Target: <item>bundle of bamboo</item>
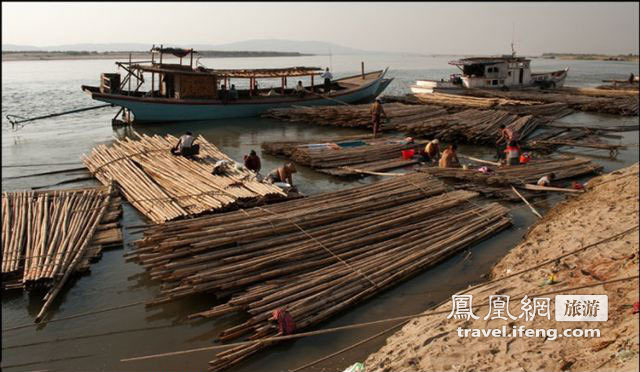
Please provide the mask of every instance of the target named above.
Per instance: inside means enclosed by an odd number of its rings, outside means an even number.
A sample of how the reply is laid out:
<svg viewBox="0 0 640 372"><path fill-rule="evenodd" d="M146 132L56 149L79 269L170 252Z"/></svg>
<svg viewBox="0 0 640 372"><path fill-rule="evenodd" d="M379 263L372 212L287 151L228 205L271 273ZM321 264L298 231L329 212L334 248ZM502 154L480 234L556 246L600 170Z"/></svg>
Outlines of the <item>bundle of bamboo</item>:
<svg viewBox="0 0 640 372"><path fill-rule="evenodd" d="M339 106L307 107L301 107L269 110L261 116L291 122L307 122L322 125L369 128L372 126L371 115L370 110L372 105L366 104L361 105ZM382 124L382 130L390 130L396 128L399 123L410 121L421 120L446 114L448 112L440 107L423 105L418 106L414 105L406 105L398 103L390 103L382 105L389 121Z"/></svg>
<svg viewBox="0 0 640 372"><path fill-rule="evenodd" d="M591 96L596 97L637 97L639 94L638 87L637 83L633 84L625 83L626 84L618 85L615 89L598 87L594 88L582 87L564 87L557 90L562 93Z"/></svg>
<svg viewBox="0 0 640 372"><path fill-rule="evenodd" d="M634 116L638 115L638 95L627 95L620 97L602 96L598 96L590 91L590 95L582 94L585 90L579 90L564 88L564 90L536 91L531 90L527 91L503 91L491 90L471 89L463 91L460 94L473 97L515 99L525 101L545 102L547 103L560 102L568 104L570 107L577 110L595 112L615 114L627 116Z"/></svg>
<svg viewBox="0 0 640 372"><path fill-rule="evenodd" d="M84 163L93 175L105 185L115 181L131 204L151 220L157 223L214 210L221 210L233 207L237 202L248 203L256 203L273 198L283 198L287 195L276 186L258 181L255 174L240 166L228 170L225 175L212 175L212 168L217 161L224 160L232 163L234 161L200 136L196 140L200 146L200 154L193 160L171 154L170 149L177 143L178 139L170 135L164 137L143 135L138 142L130 139L119 140L110 147L101 145L93 149L92 153L84 158Z"/></svg>
<svg viewBox="0 0 640 372"><path fill-rule="evenodd" d="M324 173L341 176L359 173L343 167L354 167L371 171L380 171L398 168L417 163L417 159L406 160L402 158L402 150L419 150L425 146L426 141L416 141L409 143L403 138L386 137L375 139L364 138L322 144L306 144L298 142L266 142L262 144L263 151L273 155L285 156L296 162L313 168Z"/></svg>
<svg viewBox="0 0 640 372"><path fill-rule="evenodd" d="M399 125L398 129L414 134L429 137L436 137L443 141L483 144L494 144L500 135L500 125L504 125L520 133L520 138L524 139L540 125L547 121L530 115L521 116L500 110L480 110L470 109L458 113L410 123Z"/></svg>
<svg viewBox="0 0 640 372"><path fill-rule="evenodd" d="M112 219L114 214L119 214L119 202L112 203L111 195L112 191L111 187L30 192L3 193L2 198L3 227L2 266L3 279L14 278L4 289L47 287L51 288L44 298L45 302L37 318L40 319L70 275L78 270L78 264L83 260L89 260L96 252L96 245L105 242L111 244L121 242L122 236L110 231L118 226L113 226ZM94 235L100 223L109 224L101 229L107 232L96 240ZM110 208L110 213L105 215Z"/></svg>
<svg viewBox="0 0 640 372"><path fill-rule="evenodd" d="M530 101L504 98L486 98L463 96L455 94L450 94L434 92L435 93L423 94L416 94L415 96L420 103L441 106L452 108L469 109L503 109L503 107L524 106L529 106L541 104L543 102L534 102Z"/></svg>
<svg viewBox="0 0 640 372"><path fill-rule="evenodd" d="M238 311L248 312L251 317L243 323L223 331L219 338L223 342L248 334L253 341L277 335L279 331L269 321L273 311L284 306L293 318L298 330L312 326L414 275L447 257L509 226L506 208L494 203L480 207L466 202L478 194L467 191L446 192L443 183L423 174L414 173L390 179L374 184L272 205L268 209L257 208L187 221L170 222L150 228L130 256L151 271L152 277L165 283L155 304L171 301L194 293L213 292L226 302L206 311L190 316L210 318ZM219 370L232 366L274 342L260 342L238 347L218 354L210 364L210 370Z"/></svg>
<svg viewBox="0 0 640 372"><path fill-rule="evenodd" d="M536 183L538 179L553 172L556 180L567 179L591 173L599 172L603 167L587 159L576 157L562 157L562 158L538 160L531 160L527 164L511 166L506 166L495 168L491 173L483 173L473 169L447 168L419 168L417 172L424 172L438 177L455 179L469 182L493 185L501 185L505 186L512 185L520 186L525 184Z"/></svg>

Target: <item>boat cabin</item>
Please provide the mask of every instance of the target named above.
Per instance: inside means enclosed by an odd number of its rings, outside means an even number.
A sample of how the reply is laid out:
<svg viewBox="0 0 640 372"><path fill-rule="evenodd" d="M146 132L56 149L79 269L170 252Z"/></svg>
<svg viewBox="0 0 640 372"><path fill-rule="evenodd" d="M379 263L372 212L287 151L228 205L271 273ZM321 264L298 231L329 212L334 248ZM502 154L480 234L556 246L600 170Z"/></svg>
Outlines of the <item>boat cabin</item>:
<svg viewBox="0 0 640 372"><path fill-rule="evenodd" d="M297 80L291 82L288 78L309 78L311 85L304 88L310 91L317 91L316 78L324 72L318 67L299 67L264 69L212 69L201 66L193 68L194 56L197 52L192 49L154 47L151 51L151 61L125 62L115 63L129 73L120 82L120 74L102 74L100 92L104 93L175 99L234 100L265 96L265 97L282 96L295 94L295 87ZM144 73L151 74L151 87L144 93L139 90L144 82ZM164 58L168 53L179 58L179 63L165 63ZM269 79L269 88L259 88L258 79ZM236 90L238 97L228 93L233 83L237 83ZM333 91L349 88L335 83L331 87ZM137 87L132 89L131 84L132 80L137 80ZM189 64L182 64L185 58L189 58ZM123 89L126 84L130 85L128 90Z"/></svg>
<svg viewBox="0 0 640 372"><path fill-rule="evenodd" d="M528 85L531 80L530 60L523 57L505 56L500 57L480 58L467 58L449 62L449 64L456 66L461 70L462 74L456 74L452 80L458 80L459 84L466 88L494 88L506 86L506 87Z"/></svg>

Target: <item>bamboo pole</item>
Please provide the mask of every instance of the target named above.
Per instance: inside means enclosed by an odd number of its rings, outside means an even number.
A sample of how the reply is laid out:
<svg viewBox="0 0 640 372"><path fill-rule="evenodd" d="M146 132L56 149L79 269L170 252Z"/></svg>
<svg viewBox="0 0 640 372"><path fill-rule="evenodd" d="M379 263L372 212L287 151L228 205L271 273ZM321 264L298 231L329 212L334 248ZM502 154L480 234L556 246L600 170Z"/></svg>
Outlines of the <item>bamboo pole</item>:
<svg viewBox="0 0 640 372"><path fill-rule="evenodd" d="M534 214L540 218L542 218L542 216L525 198L514 188L516 187L511 186L512 189L516 195L522 199L531 210Z"/></svg>

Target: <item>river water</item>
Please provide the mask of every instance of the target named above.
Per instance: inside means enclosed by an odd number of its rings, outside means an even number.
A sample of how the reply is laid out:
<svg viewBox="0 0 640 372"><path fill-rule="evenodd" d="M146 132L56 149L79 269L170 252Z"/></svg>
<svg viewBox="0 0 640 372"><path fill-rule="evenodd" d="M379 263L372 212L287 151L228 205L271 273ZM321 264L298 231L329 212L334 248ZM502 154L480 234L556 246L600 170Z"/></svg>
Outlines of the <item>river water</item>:
<svg viewBox="0 0 640 372"><path fill-rule="evenodd" d="M4 370L126 371L159 370L168 371L205 370L214 353L210 351L129 363L119 362L122 358L211 346L218 332L242 319L240 315L194 322L186 320L187 315L210 308L212 298L202 295L187 300L152 309L139 306L2 333L2 366ZM79 90L82 84L97 85L100 73L117 71L112 60L2 62L2 191L11 191L52 184L83 175L75 173L13 179L7 178L81 166L81 157L99 143L107 144L130 134L128 129L112 129L110 121L117 109L107 108L29 123L15 132L4 116L10 114L29 117L97 105ZM470 255L461 252L432 269L365 302L320 325L324 328L418 313L450 296L454 292L480 280L503 255L520 240L535 218L523 205L512 205L513 227L473 247ZM149 280L140 265L124 262L122 249L104 252L101 260L92 266L90 275L73 280L61 294L49 314L50 319L151 299L159 291L159 284ZM133 128L140 133L181 135L186 129L203 135L236 161L253 148L259 152L262 141L312 139L317 136L368 133L362 130L322 127L254 118L183 124L150 125ZM237 371L285 371L322 357L374 334L391 324L382 325L285 342L256 355L232 370ZM364 58L366 70L390 68L388 76L396 78L384 94L405 94L417 78L442 78L458 71L446 62L454 58L387 55L371 55ZM309 56L298 57L202 59L204 66L218 68L247 68L305 66L330 66L336 77L359 73L361 58L353 56ZM566 61L533 59L534 71L546 71L570 67L567 86L596 86L604 79L624 79L631 73L638 74L638 64L624 62ZM37 296L18 292L2 294L2 329L32 322L42 303ZM320 174L299 166L295 181L303 193L308 194L337 190L379 179L345 180ZM385 341L381 337L309 369L313 371L338 371L378 349ZM638 161L638 145L625 149L612 161L604 151L565 149L592 157L609 172ZM639 119L577 113L562 119L566 123L613 125L635 124ZM145 223L138 212L124 202L123 227ZM460 153L491 159L494 149L478 146L461 146ZM638 144L638 132L628 132L620 139L608 139L611 143ZM538 202L537 207L542 213L564 197L553 195ZM281 164L283 159L261 154L264 170L269 170ZM140 236L124 229L125 247ZM93 181L83 181L58 187L74 187L97 184Z"/></svg>

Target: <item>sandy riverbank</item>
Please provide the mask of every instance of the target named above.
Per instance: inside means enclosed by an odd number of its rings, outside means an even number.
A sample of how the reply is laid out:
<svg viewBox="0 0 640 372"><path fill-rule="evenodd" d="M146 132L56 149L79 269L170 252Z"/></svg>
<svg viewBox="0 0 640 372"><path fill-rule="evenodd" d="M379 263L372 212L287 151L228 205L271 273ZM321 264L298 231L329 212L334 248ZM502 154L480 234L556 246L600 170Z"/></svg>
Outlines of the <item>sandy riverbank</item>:
<svg viewBox="0 0 640 372"><path fill-rule="evenodd" d="M570 291L562 294L608 294L609 319L604 322L556 322L554 318L554 295L548 295L551 299L551 320L539 316L527 322L523 318L512 321L482 319L487 315L488 307L473 308L473 312L480 318L472 321L448 319L446 313L415 319L389 338L386 345L365 360L366 372L422 371L638 371L638 314L632 314L632 304L638 300L638 279L605 285ZM591 180L588 191L557 206L537 224L533 226L520 244L509 252L493 269L492 278L500 278L638 226L638 163L631 166ZM634 230L616 239L515 277L471 290L474 306L488 301L490 295L501 294L516 297L538 294L623 277L638 275L638 231ZM600 329L601 338L559 338L554 341L537 338L462 338L458 336L457 327L482 329L499 328L505 325L510 331L513 325L531 328L557 328L559 333L565 328ZM522 313L520 300L510 302L510 313L518 317ZM434 310L450 312L453 304L449 301ZM550 274L555 276L556 284L543 284Z"/></svg>

